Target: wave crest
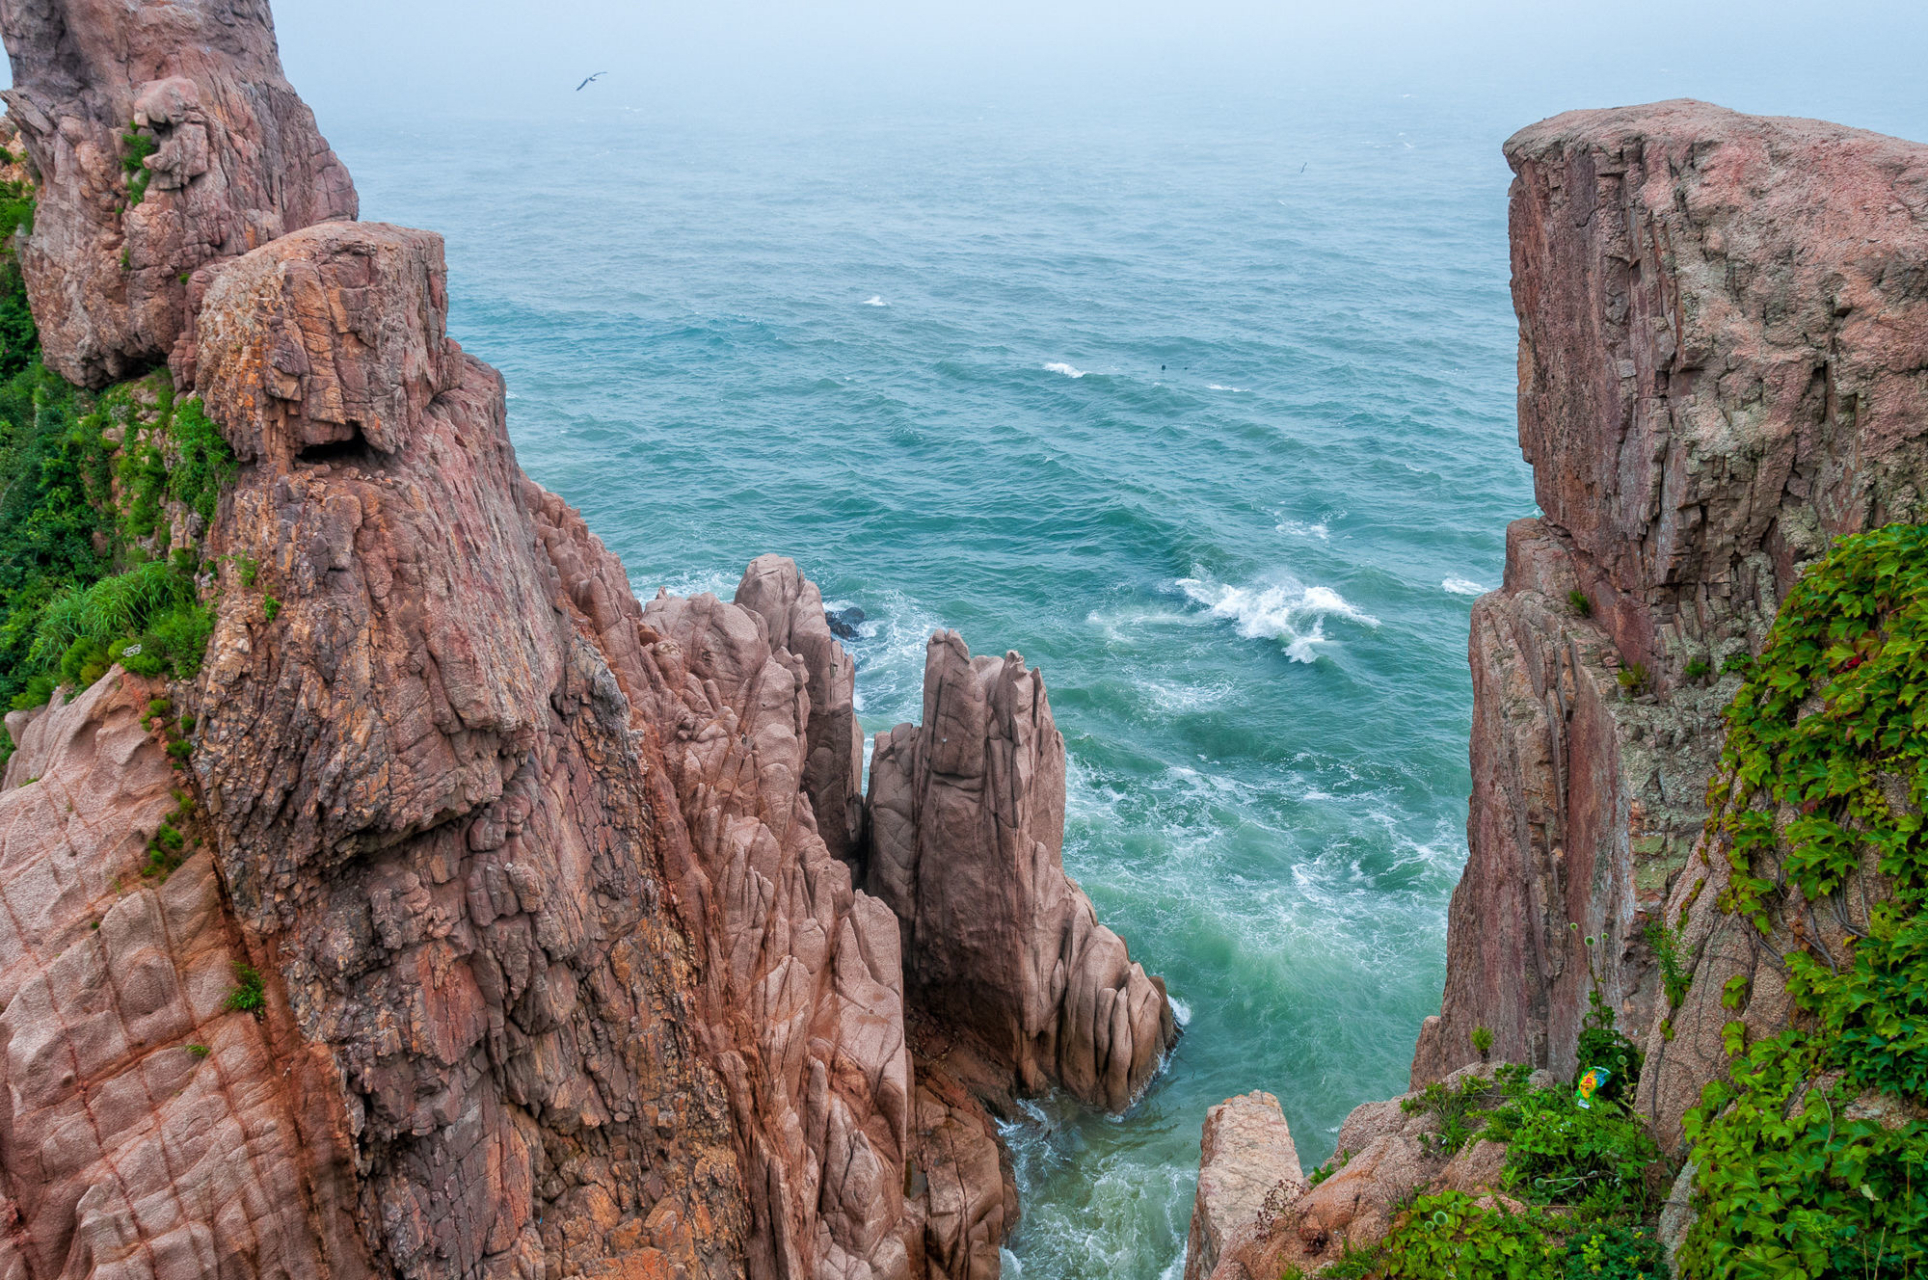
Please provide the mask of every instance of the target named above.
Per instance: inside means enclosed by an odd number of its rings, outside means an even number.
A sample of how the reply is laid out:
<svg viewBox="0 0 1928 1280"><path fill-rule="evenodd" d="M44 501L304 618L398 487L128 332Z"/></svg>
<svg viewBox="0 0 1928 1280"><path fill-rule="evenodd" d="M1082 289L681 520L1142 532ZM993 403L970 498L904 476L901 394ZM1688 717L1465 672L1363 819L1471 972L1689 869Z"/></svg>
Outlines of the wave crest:
<svg viewBox="0 0 1928 1280"><path fill-rule="evenodd" d="M1236 622L1238 633L1246 638L1279 640L1293 661L1307 663L1315 661L1317 646L1334 642L1322 630L1328 617L1376 629L1380 621L1346 601L1336 590L1322 586L1307 586L1288 576L1272 584L1244 587L1216 583L1204 578L1183 578L1175 584L1193 601L1205 606L1213 617Z"/></svg>

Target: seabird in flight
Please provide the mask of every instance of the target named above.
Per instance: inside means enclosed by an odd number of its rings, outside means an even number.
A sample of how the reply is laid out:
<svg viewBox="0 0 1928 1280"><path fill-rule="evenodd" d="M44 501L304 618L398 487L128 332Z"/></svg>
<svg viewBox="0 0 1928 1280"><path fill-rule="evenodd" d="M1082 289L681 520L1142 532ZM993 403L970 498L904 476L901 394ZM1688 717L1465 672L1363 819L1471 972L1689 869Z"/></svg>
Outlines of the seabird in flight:
<svg viewBox="0 0 1928 1280"><path fill-rule="evenodd" d="M607 73L607 71L595 73L587 77L576 87L576 91L579 92L588 85Z"/></svg>

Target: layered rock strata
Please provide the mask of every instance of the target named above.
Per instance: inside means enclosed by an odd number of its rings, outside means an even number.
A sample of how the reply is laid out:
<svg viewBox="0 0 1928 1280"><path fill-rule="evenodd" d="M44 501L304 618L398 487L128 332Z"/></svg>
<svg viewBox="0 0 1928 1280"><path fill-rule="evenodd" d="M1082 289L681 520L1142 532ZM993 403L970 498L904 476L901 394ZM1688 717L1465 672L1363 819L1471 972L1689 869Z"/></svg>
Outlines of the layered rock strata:
<svg viewBox="0 0 1928 1280"><path fill-rule="evenodd" d="M1118 1112L1128 1106L1153 1075L1178 1032L1162 982L1131 961L1124 941L1098 922L1091 901L1062 870L1065 756L1040 673L1026 668L1019 654L973 657L955 632L939 632L928 642L922 726L901 725L878 736L873 752L869 793L870 838L865 885L896 914L903 931L907 987L912 1000L949 1026L974 1037L1023 1091L1038 1092L1056 1082L1078 1097Z"/></svg>
<svg viewBox="0 0 1928 1280"><path fill-rule="evenodd" d="M39 204L19 256L47 363L71 381L94 387L150 368L169 356L189 320L189 274L204 264L238 256L292 230L326 220L355 218L358 203L350 177L318 131L312 114L283 76L267 0L173 0L165 4L114 4L88 0L5 0L0 3L0 30L12 62L14 86L1 94L39 177Z"/></svg>
<svg viewBox="0 0 1928 1280"><path fill-rule="evenodd" d="M1724 735L1719 716L1739 678L1719 675L1725 660L1757 649L1789 584L1835 537L1928 512L1928 279L1928 147L1819 122L1744 116L1697 102L1570 113L1523 130L1509 141L1514 301L1520 324L1519 432L1543 515L1509 529L1505 586L1475 606L1470 647L1475 693L1468 866L1451 904L1447 989L1415 1052L1415 1085L1477 1058L1469 1037L1481 1025L1494 1032L1493 1052L1569 1073L1592 986L1635 1036L1654 1029L1643 1101L1670 1133L1687 1098L1719 1067L1719 1009L1666 1010L1646 930L1713 894L1683 872L1704 818L1704 793ZM1706 942L1703 930L1679 941L1689 964ZM1688 1002L1717 998L1720 982L1695 983Z"/></svg>

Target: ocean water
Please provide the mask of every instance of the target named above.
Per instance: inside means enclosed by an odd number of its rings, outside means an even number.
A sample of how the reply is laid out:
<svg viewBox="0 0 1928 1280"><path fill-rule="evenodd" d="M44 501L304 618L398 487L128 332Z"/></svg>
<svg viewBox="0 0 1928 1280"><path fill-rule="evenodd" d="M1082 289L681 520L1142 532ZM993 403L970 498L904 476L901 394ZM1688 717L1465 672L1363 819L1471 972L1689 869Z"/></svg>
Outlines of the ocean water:
<svg viewBox="0 0 1928 1280"><path fill-rule="evenodd" d="M863 609L858 706L870 733L919 716L923 643L934 627L958 628L976 652L1016 649L1043 669L1071 762L1065 864L1146 967L1167 979L1186 1031L1163 1077L1122 1119L1042 1098L1009 1128L1025 1207L1006 1271L1030 1280L1177 1275L1206 1108L1252 1088L1279 1096L1307 1166L1328 1156L1349 1108L1402 1090L1418 1025L1440 997L1446 903L1465 855L1468 614L1475 595L1499 583L1505 523L1534 509L1512 424L1515 328L1508 294L1502 130L1489 118L1389 93L1351 103L1275 97L1074 105L1044 100L733 116L586 104L574 115L496 123L324 120L363 191L364 216L440 229L448 240L454 335L507 376L511 430L524 468L575 504L629 568L636 591L729 592L753 555L792 554L834 603Z"/></svg>

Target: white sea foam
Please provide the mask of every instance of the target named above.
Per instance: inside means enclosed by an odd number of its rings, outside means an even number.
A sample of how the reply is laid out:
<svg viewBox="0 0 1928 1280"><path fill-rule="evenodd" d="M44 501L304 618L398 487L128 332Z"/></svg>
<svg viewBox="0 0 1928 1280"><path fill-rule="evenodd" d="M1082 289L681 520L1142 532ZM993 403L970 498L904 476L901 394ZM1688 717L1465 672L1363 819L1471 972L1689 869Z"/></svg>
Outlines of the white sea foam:
<svg viewBox="0 0 1928 1280"><path fill-rule="evenodd" d="M1218 584L1203 578L1180 579L1176 584L1192 600L1207 607L1213 617L1235 622L1240 635L1248 637L1280 640L1291 660L1310 664L1315 659L1317 646L1333 642L1322 630L1328 618L1376 628L1380 622L1346 601L1338 592L1323 586L1307 586L1288 576L1273 584L1245 587Z"/></svg>
<svg viewBox="0 0 1928 1280"><path fill-rule="evenodd" d="M1180 1027L1188 1026L1193 1018L1192 1009L1187 1003L1168 993L1167 998L1173 1012L1175 1020Z"/></svg>
<svg viewBox="0 0 1928 1280"><path fill-rule="evenodd" d="M882 299L880 295L875 295L865 300L862 305L877 307L888 307L889 303Z"/></svg>
<svg viewBox="0 0 1928 1280"><path fill-rule="evenodd" d="M1243 393L1245 389L1217 384L1208 384L1208 390L1238 393Z"/></svg>
<svg viewBox="0 0 1928 1280"><path fill-rule="evenodd" d="M1274 527L1277 532L1291 536L1311 538L1323 541L1330 541L1330 523L1345 516L1346 511L1341 508L1321 512L1315 521L1302 521L1283 519Z"/></svg>
<svg viewBox="0 0 1928 1280"><path fill-rule="evenodd" d="M1043 366L1044 370L1064 375L1076 379L1086 376L1086 372L1078 369L1068 363L1060 362L1050 362Z"/></svg>
<svg viewBox="0 0 1928 1280"><path fill-rule="evenodd" d="M1491 588L1462 577L1448 577L1441 583L1443 590L1453 594L1475 596L1487 593Z"/></svg>
<svg viewBox="0 0 1928 1280"><path fill-rule="evenodd" d="M670 595L687 598L707 593L726 601L733 598L736 587L740 581L740 574L714 570L691 570L677 577L639 589L635 580L631 579L630 586L639 601L646 604L656 596L659 589L667 591Z"/></svg>

